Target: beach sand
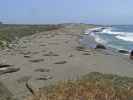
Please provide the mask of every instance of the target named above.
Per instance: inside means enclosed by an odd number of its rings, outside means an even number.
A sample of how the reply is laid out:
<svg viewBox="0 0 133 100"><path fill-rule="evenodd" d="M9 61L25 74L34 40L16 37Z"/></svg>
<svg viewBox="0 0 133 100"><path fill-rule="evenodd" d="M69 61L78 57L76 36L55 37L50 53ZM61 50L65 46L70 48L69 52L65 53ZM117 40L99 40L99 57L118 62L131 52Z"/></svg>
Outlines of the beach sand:
<svg viewBox="0 0 133 100"><path fill-rule="evenodd" d="M85 48L81 45L79 41L85 30L86 30L90 27L88 26L84 28L79 25L69 25L64 28L63 28L56 30L39 33L29 36L20 39L18 46L14 49L10 49L1 51L0 59L1 63L5 63L8 64L13 65L12 67L16 68L20 68L20 70L16 72L12 73L9 73L0 75L0 80L12 93L16 98L19 98L19 100L23 100L27 95L30 95L30 93L26 86L26 83L30 84L32 88L36 89L39 88L52 84L54 84L58 81L63 80L71 80L76 79L83 75L87 74L90 72L99 72L111 74L117 74L117 75L133 77L133 61L129 61L128 56L123 56L118 54L105 52L107 51L105 50L97 50L89 48Z"/></svg>

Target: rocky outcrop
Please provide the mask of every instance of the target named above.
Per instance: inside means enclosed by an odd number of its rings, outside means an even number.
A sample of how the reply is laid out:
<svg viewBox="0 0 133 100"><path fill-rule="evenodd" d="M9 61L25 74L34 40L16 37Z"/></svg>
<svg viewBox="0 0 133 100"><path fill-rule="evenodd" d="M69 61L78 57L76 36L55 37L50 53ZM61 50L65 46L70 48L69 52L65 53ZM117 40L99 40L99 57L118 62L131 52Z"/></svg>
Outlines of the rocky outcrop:
<svg viewBox="0 0 133 100"><path fill-rule="evenodd" d="M118 50L119 53L128 54L129 52L130 51L124 50Z"/></svg>
<svg viewBox="0 0 133 100"><path fill-rule="evenodd" d="M96 49L106 49L106 47L102 44L97 44L95 48Z"/></svg>

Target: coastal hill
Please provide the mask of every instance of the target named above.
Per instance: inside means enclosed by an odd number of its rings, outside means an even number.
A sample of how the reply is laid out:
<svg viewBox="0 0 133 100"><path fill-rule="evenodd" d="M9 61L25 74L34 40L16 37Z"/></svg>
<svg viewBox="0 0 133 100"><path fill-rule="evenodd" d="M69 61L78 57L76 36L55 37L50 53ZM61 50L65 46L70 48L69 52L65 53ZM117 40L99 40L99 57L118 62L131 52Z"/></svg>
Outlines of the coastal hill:
<svg viewBox="0 0 133 100"><path fill-rule="evenodd" d="M133 77L133 64L131 60L126 56L114 53L111 53L107 50L88 48L81 44L80 40L86 30L97 27L98 26L93 25L83 24L75 24L71 23L69 24L47 25L6 25L0 26L0 39L1 43L0 58L0 99L5 100L58 100L86 100L86 98L92 100L132 100L133 96L132 92L133 90L133 78L127 78L129 77Z"/></svg>

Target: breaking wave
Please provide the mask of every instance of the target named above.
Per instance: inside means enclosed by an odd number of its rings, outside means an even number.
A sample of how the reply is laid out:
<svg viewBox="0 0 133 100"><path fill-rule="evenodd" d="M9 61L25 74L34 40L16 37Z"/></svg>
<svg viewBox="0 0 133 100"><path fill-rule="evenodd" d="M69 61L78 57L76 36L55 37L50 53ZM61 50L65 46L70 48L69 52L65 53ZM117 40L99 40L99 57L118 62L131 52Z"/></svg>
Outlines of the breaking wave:
<svg viewBox="0 0 133 100"><path fill-rule="evenodd" d="M116 38L124 41L133 42L133 33L131 32L118 32L112 31L112 28L106 28L108 29L104 29L101 33L100 31L101 34L106 34L115 35Z"/></svg>
<svg viewBox="0 0 133 100"><path fill-rule="evenodd" d="M132 42L133 42L133 35L119 35L115 37L118 39L123 40L125 41Z"/></svg>
<svg viewBox="0 0 133 100"><path fill-rule="evenodd" d="M94 38L97 43L107 44L105 43L107 42L103 39L97 34L93 32L89 35L92 36Z"/></svg>

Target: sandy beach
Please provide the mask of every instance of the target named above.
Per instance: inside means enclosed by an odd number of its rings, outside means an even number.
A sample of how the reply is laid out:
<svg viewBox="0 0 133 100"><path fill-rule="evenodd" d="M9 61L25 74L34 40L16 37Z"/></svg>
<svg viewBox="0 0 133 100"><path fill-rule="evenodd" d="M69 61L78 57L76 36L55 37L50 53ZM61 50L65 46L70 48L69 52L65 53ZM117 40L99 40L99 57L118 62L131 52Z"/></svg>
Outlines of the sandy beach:
<svg viewBox="0 0 133 100"><path fill-rule="evenodd" d="M80 39L83 35L85 31L89 29L89 26L86 26L85 28L80 25L68 25L63 28L56 30L48 31L35 34L31 36L23 37L25 38L20 39L17 45L14 49L9 49L0 51L0 59L1 63L12 65L13 68L18 68L20 69L16 72L10 73L0 75L0 80L8 89L13 95L15 98L19 98L19 100L23 100L27 95L30 95L30 93L26 86L26 83L30 84L33 89L37 89L51 84L55 84L58 81L63 80L67 80L76 79L83 75L87 74L90 72L98 72L110 74L116 74L122 76L126 76L133 77L133 61L129 60L128 56L120 55L122 54L117 54L110 52L107 50L97 50L90 48L86 48L80 43Z"/></svg>

